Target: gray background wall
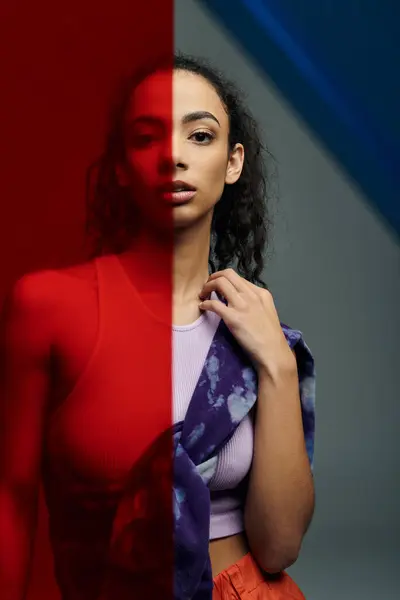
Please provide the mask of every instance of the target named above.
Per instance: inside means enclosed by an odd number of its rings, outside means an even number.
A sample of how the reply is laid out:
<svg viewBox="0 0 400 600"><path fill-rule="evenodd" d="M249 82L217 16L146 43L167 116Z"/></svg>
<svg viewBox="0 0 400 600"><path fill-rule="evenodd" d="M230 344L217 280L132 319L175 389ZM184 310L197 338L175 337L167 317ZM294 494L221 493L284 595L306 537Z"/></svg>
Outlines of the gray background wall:
<svg viewBox="0 0 400 600"><path fill-rule="evenodd" d="M278 161L279 195L274 234L274 254L268 265L266 277L276 301L281 319L302 330L315 355L317 367L317 424L315 454L316 511L313 523L305 539L301 556L290 572L302 588L308 600L398 599L397 569L400 558L400 469L398 436L400 417L400 397L398 384L400 319L400 250L398 242L370 208L367 201L272 85L249 61L223 30L195 0L175 0L175 49L209 58L246 91L250 107L262 126L267 144Z"/></svg>

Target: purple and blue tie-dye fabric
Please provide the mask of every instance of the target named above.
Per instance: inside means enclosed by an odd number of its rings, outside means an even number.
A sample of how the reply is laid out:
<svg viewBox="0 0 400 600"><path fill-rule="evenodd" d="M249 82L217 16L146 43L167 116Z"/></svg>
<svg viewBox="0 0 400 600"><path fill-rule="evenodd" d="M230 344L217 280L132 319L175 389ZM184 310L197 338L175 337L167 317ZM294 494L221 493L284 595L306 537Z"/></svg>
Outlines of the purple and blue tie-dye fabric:
<svg viewBox="0 0 400 600"><path fill-rule="evenodd" d="M177 424L157 440L132 472L132 476L118 508L111 547L111 560L121 576L121 569L130 572L132 593L141 576L152 574L151 580L161 597L172 597L176 600L211 600L213 587L211 565L209 555L210 497L208 484L216 469L218 452L233 435L238 425L255 404L257 397L257 375L248 356L234 339L222 320L214 338L184 421ZM300 332L281 325L289 346L294 349L297 360L304 433L309 460L313 466L314 432L315 382L314 360ZM174 554L171 558L174 568L173 590L168 591L168 575L161 576L161 565L155 566L156 558L154 548L142 546L146 540L154 540L154 528L160 532L160 549L163 541L162 526L167 518L162 508L162 497L170 491L171 475L165 461L168 456L168 436L172 435L173 467L173 516ZM141 494L144 499L141 503L136 500ZM164 527L164 537L168 536L168 528ZM163 559L159 556L168 569L168 560ZM141 533L134 536L135 529ZM138 549L138 539L142 543Z"/></svg>
<svg viewBox="0 0 400 600"><path fill-rule="evenodd" d="M205 365L184 421L174 436L175 443L174 504L176 562L174 596L176 600L212 600L212 583L211 566L208 554L209 536L210 498L207 484L215 472L218 452L231 437L239 424L252 408L257 398L257 377L249 359L234 340L225 325L221 323L210 349ZM303 422L306 445L311 465L313 461L315 384L314 362L310 352L303 340L301 333L282 324L283 331L290 346L295 349L298 366Z"/></svg>

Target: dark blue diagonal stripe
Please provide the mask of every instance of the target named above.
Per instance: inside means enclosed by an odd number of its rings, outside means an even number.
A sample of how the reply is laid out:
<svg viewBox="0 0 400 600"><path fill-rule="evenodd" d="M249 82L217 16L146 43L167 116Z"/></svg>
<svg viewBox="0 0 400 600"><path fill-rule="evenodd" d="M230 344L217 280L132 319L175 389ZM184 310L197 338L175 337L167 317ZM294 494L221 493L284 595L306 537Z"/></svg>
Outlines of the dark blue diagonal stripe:
<svg viewBox="0 0 400 600"><path fill-rule="evenodd" d="M398 103L394 102L392 95L397 86L392 86L391 104L385 100L385 93L375 92L373 99L371 91L367 98L361 85L362 79L356 77L356 59L351 65L352 48L348 46L350 39L357 44L357 35L361 38L363 28L359 27L352 37L344 36L340 40L340 28L336 39L338 46L337 57L349 56L349 68L353 68L354 76L346 86L344 78L333 77L332 62L322 59L328 55L322 42L323 34L322 26L326 26L326 21L321 21L321 29L316 32L316 20L306 24L308 39L313 40L314 45L305 43L304 28L302 37L294 25L303 4L286 2L280 3L257 0L230 0L229 5L223 0L201 0L225 26L257 64L276 84L299 113L362 188L370 200L396 232L400 235L400 144L394 124L396 116L393 112L392 127L385 111L389 105L393 107L400 105L400 93ZM386 40L384 59L386 71L396 77L395 52L389 53L390 46ZM291 18L285 18L276 10L274 14L269 6L285 6ZM373 113L367 103L372 98L376 109ZM393 71L388 68L387 61L393 61ZM372 34L378 35L380 31L376 26ZM331 50L331 58L336 54ZM347 7L352 3L348 0Z"/></svg>

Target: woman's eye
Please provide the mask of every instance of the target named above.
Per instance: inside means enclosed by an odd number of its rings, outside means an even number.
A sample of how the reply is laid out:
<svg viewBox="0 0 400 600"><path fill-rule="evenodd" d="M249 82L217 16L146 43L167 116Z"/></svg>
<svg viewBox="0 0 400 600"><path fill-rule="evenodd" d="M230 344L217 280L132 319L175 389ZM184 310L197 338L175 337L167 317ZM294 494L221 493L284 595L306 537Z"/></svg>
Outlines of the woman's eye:
<svg viewBox="0 0 400 600"><path fill-rule="evenodd" d="M144 147L151 144L154 140L155 136L151 134L147 134L141 133L143 134L137 134L133 136L132 141L134 146L137 147Z"/></svg>
<svg viewBox="0 0 400 600"><path fill-rule="evenodd" d="M212 141L214 137L210 132L200 131L193 133L191 137L192 138L198 143L203 144L208 143Z"/></svg>
<svg viewBox="0 0 400 600"><path fill-rule="evenodd" d="M158 131L153 131L134 131L129 137L129 144L134 148L139 149L143 149L147 148L156 143L162 138L162 132Z"/></svg>

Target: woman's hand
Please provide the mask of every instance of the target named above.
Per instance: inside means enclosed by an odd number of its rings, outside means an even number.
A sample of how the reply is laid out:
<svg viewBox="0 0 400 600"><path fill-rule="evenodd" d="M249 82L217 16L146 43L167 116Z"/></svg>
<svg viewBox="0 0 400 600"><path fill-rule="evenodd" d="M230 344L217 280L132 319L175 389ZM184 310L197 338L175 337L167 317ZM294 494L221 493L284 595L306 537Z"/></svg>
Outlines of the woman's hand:
<svg viewBox="0 0 400 600"><path fill-rule="evenodd" d="M271 293L249 282L240 276L232 269L227 269L211 275L205 284L199 296L202 301L200 305L201 310L210 310L220 316L239 343L250 355L259 373L275 378L279 373L296 370L296 361L283 333ZM211 292L216 292L225 298L227 305L217 300L209 300Z"/></svg>

